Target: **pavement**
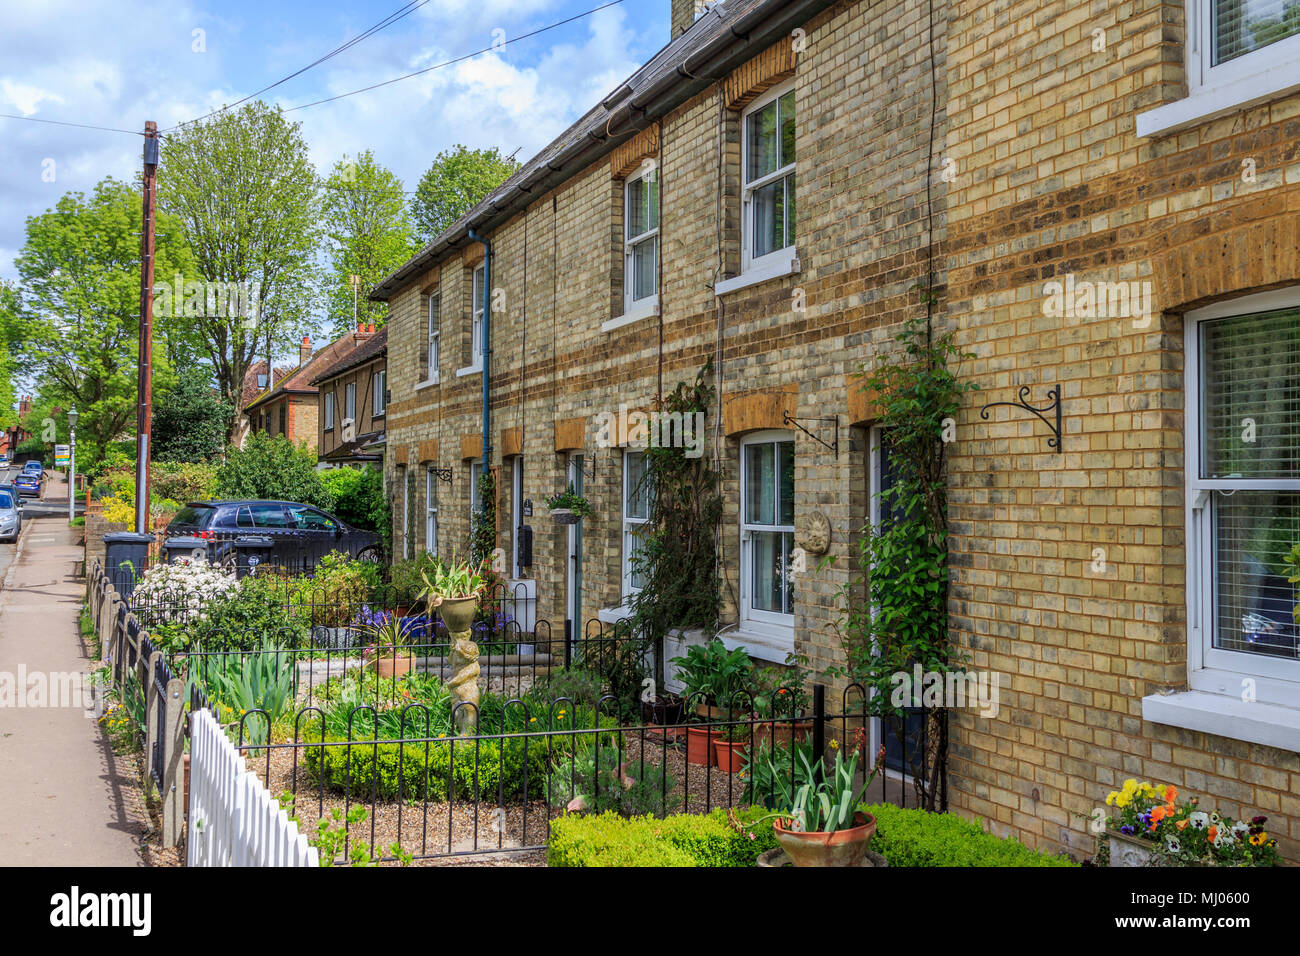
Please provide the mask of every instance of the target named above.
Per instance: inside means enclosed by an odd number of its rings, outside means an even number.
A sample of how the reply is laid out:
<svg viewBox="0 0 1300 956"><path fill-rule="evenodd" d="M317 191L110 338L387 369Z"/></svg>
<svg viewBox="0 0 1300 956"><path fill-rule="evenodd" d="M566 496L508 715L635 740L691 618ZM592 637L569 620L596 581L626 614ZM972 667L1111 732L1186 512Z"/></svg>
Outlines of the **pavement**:
<svg viewBox="0 0 1300 956"><path fill-rule="evenodd" d="M143 826L132 810L134 795L129 766L116 758L92 716L87 715L80 699L55 702L46 696L46 706L16 706L19 701L35 705L35 699L25 698L18 677L39 674L89 673L94 667L80 641L78 621L85 585L73 576L74 564L81 560L80 529L68 528L65 509L60 516L33 516L29 506L16 552L1 557L0 600L0 865L35 866L139 866ZM67 482L56 474L44 490L48 503L67 502ZM4 694L7 680L17 693Z"/></svg>

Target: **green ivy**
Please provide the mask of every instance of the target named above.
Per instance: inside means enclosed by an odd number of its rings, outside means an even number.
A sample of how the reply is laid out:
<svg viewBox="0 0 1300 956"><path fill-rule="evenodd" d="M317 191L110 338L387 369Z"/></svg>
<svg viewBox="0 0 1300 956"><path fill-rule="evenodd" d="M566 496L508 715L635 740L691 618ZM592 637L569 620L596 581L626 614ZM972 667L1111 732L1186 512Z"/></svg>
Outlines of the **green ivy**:
<svg viewBox="0 0 1300 956"><path fill-rule="evenodd" d="M653 445L645 450L647 466L643 480L650 493L649 519L641 553L633 562L645 585L633 599L630 631L637 639L628 643L626 674L616 674L625 689L640 688L640 675L637 671L646 649L655 648L656 686L664 686L663 662L658 651L671 628L701 628L711 633L717 629L721 607L720 585L717 565L718 533L723 507L719 475L709 456L687 457L685 448ZM663 411L684 416L702 413L706 429L715 398L711 357L699 371L692 386L681 381L664 399Z"/></svg>
<svg viewBox="0 0 1300 956"><path fill-rule="evenodd" d="M856 560L858 572L841 593L847 610L839 626L848 668L829 670L830 675L847 677L865 686L865 708L888 722L900 738L904 732L906 710L892 703L893 676L919 665L927 673L960 669L961 661L950 644L948 629L948 520L945 476L945 420L956 417L963 395L977 386L959 381L948 363L963 358L950 332L935 336L929 315L906 322L898 336L903 346L903 359L865 371L863 387L881 408L878 421L898 476L893 486L880 494L881 527L864 527ZM943 709L927 711L926 746L908 754L919 800L926 809L943 809L946 801L947 714ZM918 285L929 314L936 300L930 291Z"/></svg>

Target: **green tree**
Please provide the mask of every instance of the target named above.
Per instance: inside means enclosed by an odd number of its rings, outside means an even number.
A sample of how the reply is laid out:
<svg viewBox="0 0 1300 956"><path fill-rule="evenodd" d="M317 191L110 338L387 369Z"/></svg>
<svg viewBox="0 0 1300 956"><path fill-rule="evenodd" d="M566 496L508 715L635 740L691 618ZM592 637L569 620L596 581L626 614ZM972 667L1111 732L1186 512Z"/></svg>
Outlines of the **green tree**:
<svg viewBox="0 0 1300 956"><path fill-rule="evenodd" d="M326 281L328 310L336 337L354 326L354 305L357 322L383 325L387 315L387 304L369 301L366 294L381 280L410 258L414 244L414 236L402 181L392 172L376 162L368 149L354 161L346 160L336 163L324 184L323 199L323 218L332 267ZM355 275L361 278L355 291L351 279Z"/></svg>
<svg viewBox="0 0 1300 956"><path fill-rule="evenodd" d="M317 456L304 444L295 447L284 435L270 436L262 432L254 432L248 436L243 449L232 446L228 451L227 461L217 472L216 493L219 498L234 499L276 499L300 502L328 509L333 508L333 498L316 470Z"/></svg>
<svg viewBox="0 0 1300 956"><path fill-rule="evenodd" d="M20 304L24 322L19 355L26 369L36 378L40 403L65 409L74 404L79 411L78 440L82 460L89 464L111 441L132 430L135 422L140 294L141 201L136 188L109 178L99 183L89 197L77 191L62 196L51 211L27 219L26 242L15 264L22 279ZM191 268L191 260L177 219L161 213L156 220L156 268L160 273ZM161 397L174 381L164 345L171 330L169 318L159 317L153 355L155 394Z"/></svg>
<svg viewBox="0 0 1300 956"><path fill-rule="evenodd" d="M230 407L213 389L210 374L205 368L193 368L180 373L176 386L155 407L152 434L152 457L157 461L197 463L217 458L224 450Z"/></svg>
<svg viewBox="0 0 1300 956"><path fill-rule="evenodd" d="M8 282L0 281L0 429L8 429L17 423L15 377L17 373L17 366L13 356L13 352L20 328L21 299L17 288Z"/></svg>
<svg viewBox="0 0 1300 956"><path fill-rule="evenodd" d="M417 234L421 243L429 243L442 233L518 169L520 164L511 157L502 156L496 148L472 150L458 144L452 150L440 152L419 182L412 204Z"/></svg>
<svg viewBox="0 0 1300 956"><path fill-rule="evenodd" d="M200 315L186 314L185 321L203 347L229 411L226 432L232 434L239 412L243 378L257 356L289 350L310 327L317 283L315 257L319 236L318 183L299 124L287 122L279 111L258 100L169 134L163 141L159 174L160 208L178 217L195 256L194 273L181 278L245 289L254 301L235 315L222 308L200 308ZM168 271L158 270L159 285L170 282ZM187 300L184 312L194 312Z"/></svg>

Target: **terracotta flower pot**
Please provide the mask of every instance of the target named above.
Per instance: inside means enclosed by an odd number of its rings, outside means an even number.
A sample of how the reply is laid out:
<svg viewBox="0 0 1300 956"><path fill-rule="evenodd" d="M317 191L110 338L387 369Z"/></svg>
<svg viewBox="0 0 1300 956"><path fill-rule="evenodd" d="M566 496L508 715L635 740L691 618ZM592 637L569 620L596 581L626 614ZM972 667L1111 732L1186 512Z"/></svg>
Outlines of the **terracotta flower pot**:
<svg viewBox="0 0 1300 956"><path fill-rule="evenodd" d="M813 725L811 720L797 720L792 723L787 719L779 719L774 723L759 722L755 724L755 741L757 746L770 741L775 747L788 746L793 741L801 743L805 742L811 737Z"/></svg>
<svg viewBox="0 0 1300 956"><path fill-rule="evenodd" d="M749 745L748 739L733 741L718 739L713 742L715 764L719 770L729 774L738 772L743 768L743 764Z"/></svg>
<svg viewBox="0 0 1300 956"><path fill-rule="evenodd" d="M703 727L692 726L687 728L687 763L703 766L707 766L713 763L713 744L720 736L720 732Z"/></svg>
<svg viewBox="0 0 1300 956"><path fill-rule="evenodd" d="M443 598L437 609L449 632L454 634L470 631L478 605L478 594L467 597L455 598Z"/></svg>
<svg viewBox="0 0 1300 956"><path fill-rule="evenodd" d="M855 867L860 865L868 850L870 841L876 830L875 816L859 811L855 814L853 827L827 833L823 832L808 833L787 829L783 824L791 821L778 819L774 824L774 834L778 843L796 867Z"/></svg>
<svg viewBox="0 0 1300 956"><path fill-rule="evenodd" d="M404 677L414 669L414 656L410 654L401 655L390 651L375 658L375 669L377 677L384 678Z"/></svg>

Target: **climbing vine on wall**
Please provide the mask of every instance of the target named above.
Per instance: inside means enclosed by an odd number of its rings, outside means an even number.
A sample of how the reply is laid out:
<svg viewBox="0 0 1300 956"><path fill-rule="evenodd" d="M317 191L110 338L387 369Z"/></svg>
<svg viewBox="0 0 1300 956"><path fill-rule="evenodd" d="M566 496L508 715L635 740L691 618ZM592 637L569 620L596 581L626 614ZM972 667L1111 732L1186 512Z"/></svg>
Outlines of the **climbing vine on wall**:
<svg viewBox="0 0 1300 956"><path fill-rule="evenodd" d="M688 455L680 440L646 448L647 467L642 480L650 494L649 520L639 556L634 559L634 568L644 583L632 603L632 628L646 646L659 649L670 628L702 628L716 631L721 605L717 560L718 546L717 533L722 514L721 479L708 454ZM676 414L691 416L697 438L707 434L708 415L715 399L712 358L698 372L693 385L681 381L664 399L662 409L672 420ZM662 655L656 653L656 686L663 686Z"/></svg>
<svg viewBox="0 0 1300 956"><path fill-rule="evenodd" d="M470 550L472 561L476 566L491 562L496 545L497 522L496 517L496 479L494 470L484 467L479 477L477 489L480 501L480 508L474 511L471 517Z"/></svg>
<svg viewBox="0 0 1300 956"><path fill-rule="evenodd" d="M895 700L896 674L912 674L918 663L925 674L961 670L962 661L948 638L948 515L944 469L946 442L963 394L977 386L959 381L948 363L964 358L950 332L935 337L927 317L906 322L898 336L903 348L901 359L864 371L864 387L880 409L877 421L891 461L895 482L880 494L880 526L864 528L856 558L857 574L844 591L846 611L839 628L849 666L838 673L864 685L869 712L882 719L900 741L906 735L909 699ZM919 736L907 738L907 757L920 805L936 811L946 808L947 709L926 708ZM918 286L927 305L933 306L933 293Z"/></svg>

